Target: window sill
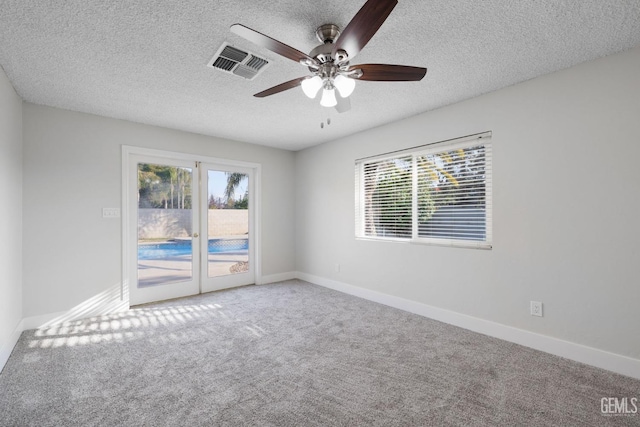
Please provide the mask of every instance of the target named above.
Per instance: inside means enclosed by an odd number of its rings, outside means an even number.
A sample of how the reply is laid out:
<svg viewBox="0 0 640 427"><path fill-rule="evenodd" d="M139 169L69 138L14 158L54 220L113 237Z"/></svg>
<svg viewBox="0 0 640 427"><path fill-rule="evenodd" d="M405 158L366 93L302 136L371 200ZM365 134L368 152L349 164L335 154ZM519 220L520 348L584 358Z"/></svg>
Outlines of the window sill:
<svg viewBox="0 0 640 427"><path fill-rule="evenodd" d="M385 242L403 243L416 245L439 246L460 248L471 249L492 250L493 246L491 243L475 241L448 240L422 239L424 238L413 239L377 237L363 237L357 236L356 240L364 241Z"/></svg>

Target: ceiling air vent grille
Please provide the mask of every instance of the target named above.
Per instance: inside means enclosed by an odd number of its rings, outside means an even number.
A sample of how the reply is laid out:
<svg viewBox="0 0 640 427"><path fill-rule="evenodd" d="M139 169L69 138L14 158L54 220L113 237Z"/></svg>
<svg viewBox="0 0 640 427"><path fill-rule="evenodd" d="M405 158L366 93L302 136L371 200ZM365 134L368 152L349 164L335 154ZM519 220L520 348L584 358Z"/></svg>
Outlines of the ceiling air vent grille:
<svg viewBox="0 0 640 427"><path fill-rule="evenodd" d="M220 56L227 58L236 62L242 62L249 54L240 50L228 45L226 45L220 54Z"/></svg>
<svg viewBox="0 0 640 427"><path fill-rule="evenodd" d="M268 63L265 59L251 55L251 56L247 62L247 66L254 69L259 70Z"/></svg>
<svg viewBox="0 0 640 427"><path fill-rule="evenodd" d="M247 79L252 79L257 74L256 70L244 65L240 64L233 70L233 73L239 76L243 77Z"/></svg>
<svg viewBox="0 0 640 427"><path fill-rule="evenodd" d="M231 61L231 60L220 57L219 57L213 62L212 67L221 69L227 71L231 71L237 64L237 62Z"/></svg>
<svg viewBox="0 0 640 427"><path fill-rule="evenodd" d="M259 73L263 71L269 63L266 59L260 57L250 52L249 53L229 45L225 42L207 65L210 67L225 72L233 74L250 80L256 77Z"/></svg>

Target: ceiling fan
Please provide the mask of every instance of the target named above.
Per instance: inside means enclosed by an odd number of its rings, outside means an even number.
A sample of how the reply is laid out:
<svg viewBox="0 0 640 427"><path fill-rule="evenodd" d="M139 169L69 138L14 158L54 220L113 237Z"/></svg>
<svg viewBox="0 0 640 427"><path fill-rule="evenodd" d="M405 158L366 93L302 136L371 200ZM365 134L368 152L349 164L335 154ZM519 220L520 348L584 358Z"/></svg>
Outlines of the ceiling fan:
<svg viewBox="0 0 640 427"><path fill-rule="evenodd" d="M353 92L356 80L373 81L419 81L426 75L427 68L400 65L382 64L365 64L351 65L350 61L361 51L382 25L397 4L397 0L368 0L342 31L335 24L325 24L316 29L316 36L323 43L311 51L308 55L266 35L240 24L231 25L231 31L255 44L308 67L311 75L293 79L253 95L260 98L272 95L300 86L309 98L315 98L322 88L322 95L320 103L323 107L336 107L339 113L350 109L349 95Z"/></svg>

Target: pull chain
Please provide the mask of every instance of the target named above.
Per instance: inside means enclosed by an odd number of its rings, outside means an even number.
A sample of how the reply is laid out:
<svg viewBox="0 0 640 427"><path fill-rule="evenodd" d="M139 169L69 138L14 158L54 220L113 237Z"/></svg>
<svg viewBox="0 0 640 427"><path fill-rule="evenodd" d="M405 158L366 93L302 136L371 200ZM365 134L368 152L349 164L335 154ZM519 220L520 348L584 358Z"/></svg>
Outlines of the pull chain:
<svg viewBox="0 0 640 427"><path fill-rule="evenodd" d="M321 119L320 128L323 129L324 129L325 125L325 121L327 126L329 126L331 123L331 118L329 114L327 112L327 117L326 122L322 117L322 113L321 115ZM325 109L323 108L325 107L321 107L321 110Z"/></svg>

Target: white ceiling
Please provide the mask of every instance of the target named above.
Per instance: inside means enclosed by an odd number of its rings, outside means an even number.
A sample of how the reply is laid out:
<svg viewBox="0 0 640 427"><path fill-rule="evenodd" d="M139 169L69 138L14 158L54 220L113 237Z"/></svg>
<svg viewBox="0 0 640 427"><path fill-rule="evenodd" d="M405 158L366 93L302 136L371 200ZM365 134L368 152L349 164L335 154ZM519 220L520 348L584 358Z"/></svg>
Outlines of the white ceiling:
<svg viewBox="0 0 640 427"><path fill-rule="evenodd" d="M320 107L317 100L307 99L299 88L261 99L251 96L276 84L308 74L307 69L230 33L229 26L241 23L307 53L318 44L313 31L321 24L334 23L343 28L363 4L365 0L279 0L270 2L251 0L149 0L127 1L75 0L58 1L0 0L0 63L19 94L28 102L293 150L301 149L469 98L583 62L640 45L640 0L461 0L400 0L388 20L352 63L388 63L428 67L428 73L421 82L359 82L351 98L352 110L342 114ZM268 58L270 66L252 82L205 66L224 41ZM320 122L330 116L332 125L320 129Z"/></svg>

